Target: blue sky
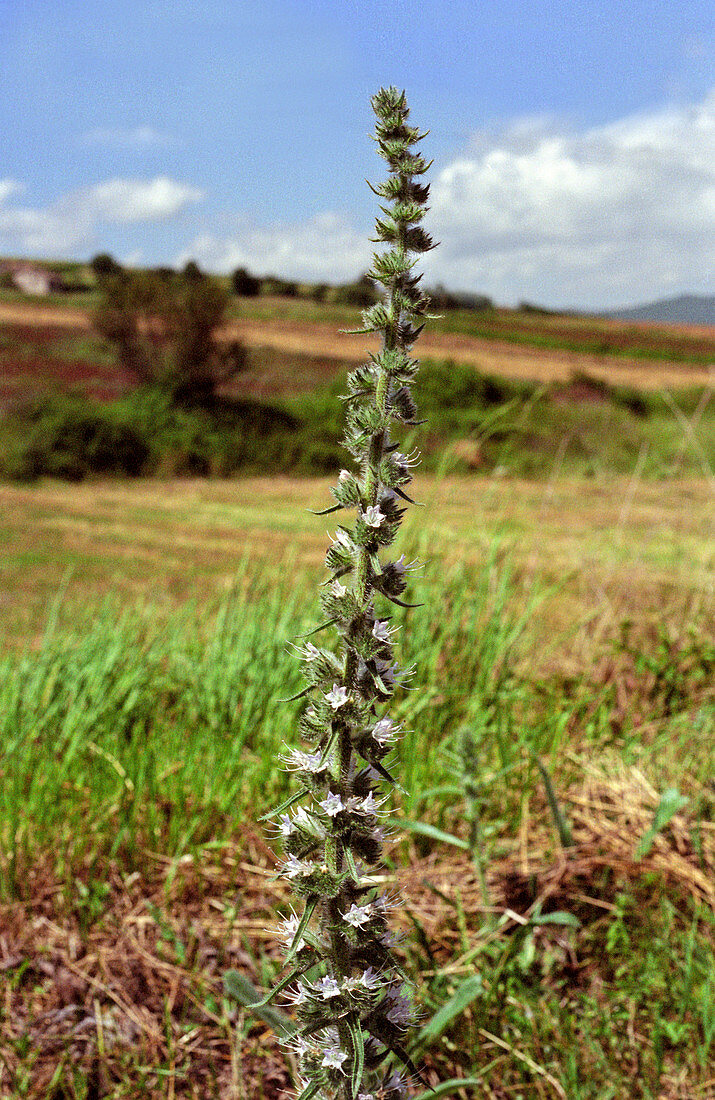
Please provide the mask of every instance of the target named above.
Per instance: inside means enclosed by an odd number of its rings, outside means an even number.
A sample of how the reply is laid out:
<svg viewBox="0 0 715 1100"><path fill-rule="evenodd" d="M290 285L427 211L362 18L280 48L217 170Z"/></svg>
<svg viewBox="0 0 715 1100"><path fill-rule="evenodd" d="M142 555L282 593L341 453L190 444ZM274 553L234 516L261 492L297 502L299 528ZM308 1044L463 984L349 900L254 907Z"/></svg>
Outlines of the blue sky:
<svg viewBox="0 0 715 1100"><path fill-rule="evenodd" d="M712 5L701 0L604 0L598 4L574 0L419 3L415 0L93 0L0 0L0 254L87 257L106 249L128 263L179 263L191 256L213 271L244 265L257 272L334 282L354 277L367 266L374 200L363 178L379 178L382 169L368 136L372 123L368 97L383 83L406 87L414 121L431 129L423 150L432 158L433 205L428 226L443 243L426 261L428 279L511 302L524 298L546 304L602 307L687 291L708 292L715 231L715 90Z"/></svg>

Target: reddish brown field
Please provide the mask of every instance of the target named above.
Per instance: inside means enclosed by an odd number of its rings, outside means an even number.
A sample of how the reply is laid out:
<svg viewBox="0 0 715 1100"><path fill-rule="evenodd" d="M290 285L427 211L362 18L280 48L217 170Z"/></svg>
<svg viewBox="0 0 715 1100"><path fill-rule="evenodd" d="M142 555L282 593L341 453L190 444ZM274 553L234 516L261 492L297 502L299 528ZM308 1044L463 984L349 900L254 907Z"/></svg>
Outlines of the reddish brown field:
<svg viewBox="0 0 715 1100"><path fill-rule="evenodd" d="M647 390L712 385L715 370L714 365L680 361L672 355L706 355L713 347L712 330L685 326L647 326L604 321L551 317L540 318L527 328L522 315L503 310L490 324L491 331L500 325L513 337L501 339L456 332L425 332L420 341L421 356L470 363L486 373L541 382L564 382L580 373L616 384ZM338 323L270 316L232 321L224 330L226 338L240 339L248 348L315 360L318 378L333 373L336 362L359 362L376 346L373 338L345 336ZM43 363L39 347L37 356L16 361L10 349L0 355L0 399L16 394L20 378L51 380L63 385L77 383L109 398L122 390L127 383L114 369L96 367L85 362ZM22 340L44 344L72 334L91 333L91 321L83 311L50 306L0 303L0 327L9 326ZM574 340L588 338L611 350L588 352L538 346L539 336ZM640 350L663 350L663 360L624 355L633 345L637 333ZM252 381L254 393L267 385L271 393L281 386L268 370ZM513 342L515 337L527 341L531 335L537 344ZM653 334L643 343L643 331Z"/></svg>

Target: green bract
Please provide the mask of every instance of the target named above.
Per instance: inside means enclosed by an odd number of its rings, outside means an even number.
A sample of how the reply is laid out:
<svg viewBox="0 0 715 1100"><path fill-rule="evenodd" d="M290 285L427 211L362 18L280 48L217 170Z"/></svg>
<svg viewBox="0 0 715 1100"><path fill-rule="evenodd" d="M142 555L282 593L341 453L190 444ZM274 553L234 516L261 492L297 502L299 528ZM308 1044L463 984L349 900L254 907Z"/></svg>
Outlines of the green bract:
<svg viewBox="0 0 715 1100"><path fill-rule="evenodd" d="M283 806L278 825L286 857L282 869L305 908L285 923L282 932L297 981L292 994L300 1027L290 1043L300 1059L303 1100L400 1100L407 1095L405 1073L416 1073L404 1048L413 1017L388 927L388 912L393 902L374 885L374 870L380 866L386 814L383 786L394 782L384 763L400 731L383 711L406 674L395 665L390 603L404 606L406 562L381 558L398 533L416 456L402 454L390 435L395 427L417 424L417 411L410 388L418 367L409 352L420 331L428 302L419 288L421 276L413 274L417 255L434 247L419 223L425 215L429 187L414 181L430 167L412 147L424 136L409 124L405 94L390 86L373 97L378 151L388 163L391 176L372 190L389 201L376 223L376 240L390 247L374 256L369 276L384 289L384 300L364 311L360 331L381 333L382 349L349 375L344 445L355 461L355 469L342 471L332 492L335 504L326 511L355 509L354 520L339 525L325 558L330 577L321 594L323 616L339 637L335 652L307 642L298 648L307 683L299 727L310 748L290 750L285 758L301 786L298 797ZM396 1058L400 1072L384 1067Z"/></svg>

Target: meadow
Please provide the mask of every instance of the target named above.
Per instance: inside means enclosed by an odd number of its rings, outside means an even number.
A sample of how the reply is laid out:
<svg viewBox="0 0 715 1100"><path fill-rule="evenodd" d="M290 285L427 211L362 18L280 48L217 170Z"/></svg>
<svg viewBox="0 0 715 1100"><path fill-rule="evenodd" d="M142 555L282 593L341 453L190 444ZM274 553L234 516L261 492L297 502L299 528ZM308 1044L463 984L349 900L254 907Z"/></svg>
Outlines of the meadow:
<svg viewBox="0 0 715 1100"><path fill-rule="evenodd" d="M396 797L404 834L391 843L386 874L406 899L394 918L407 937L400 951L425 1015L412 1050L433 1083L463 1079L435 1095L505 1098L708 1097L715 1095L715 851L712 479L696 469L673 480L644 475L642 466L622 475L602 466L583 477L554 465L546 477L423 475L414 486L425 510L413 510L397 551L424 561L412 591L425 606L408 614L404 656L420 689L399 694L395 713L406 729L395 766L404 790ZM226 993L223 976L233 970L266 989L278 971L280 953L272 927L288 903L270 837L258 820L289 788L274 759L284 737L292 742L298 705L282 701L301 686L290 643L315 625L328 520L308 514L326 504L326 478L99 480L0 485L4 643L0 695L0 1095L62 1098L212 1096L279 1100L292 1074L272 1038L285 1019L250 1013Z"/></svg>
<svg viewBox="0 0 715 1100"><path fill-rule="evenodd" d="M390 842L384 880L405 898L394 918L405 939L399 951L424 1013L411 1049L439 1096L582 1100L715 1097L715 801L712 469L715 456L712 331L555 316L533 309L447 310L420 342L419 402L428 422L415 439L425 458L397 552L422 561L412 591L421 608L397 615L415 688L398 693L394 715L406 728L395 762L400 834ZM272 295L233 301L225 334L246 347L246 367L211 409L175 408L122 373L114 350L89 325L92 292L32 303L5 289L0 292L0 599L0 1096L79 1100L205 1096L281 1100L294 1080L296 1066L279 1051L274 1034L291 1024L279 1010L247 1011L245 982L267 990L279 972L281 952L274 927L291 902L276 872L276 837L260 818L289 792L289 777L275 765L284 739L295 744L301 674L291 646L316 624L330 520L314 517L340 464L344 376L370 344L336 335L358 319L355 307Z"/></svg>

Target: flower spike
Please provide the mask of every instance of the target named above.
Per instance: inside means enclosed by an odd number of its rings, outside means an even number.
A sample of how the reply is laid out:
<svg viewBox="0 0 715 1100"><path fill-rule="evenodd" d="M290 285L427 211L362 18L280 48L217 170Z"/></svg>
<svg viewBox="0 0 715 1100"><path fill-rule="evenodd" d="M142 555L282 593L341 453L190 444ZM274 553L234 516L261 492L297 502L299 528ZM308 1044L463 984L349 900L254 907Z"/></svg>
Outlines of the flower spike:
<svg viewBox="0 0 715 1100"><path fill-rule="evenodd" d="M275 989L282 989L300 974L291 996L299 1025L290 1047L300 1060L301 1100L402 1100L407 1097L407 1079L393 1067L384 1069L392 1055L414 1075L418 1074L404 1047L414 1015L386 919L393 900L379 894L367 872L382 865L381 848L390 820L381 784L398 785L383 763L401 729L382 710L410 673L394 664L395 626L390 624L389 606L414 607L403 599L408 566L403 558L381 557L398 535L417 455L403 453L392 432L419 423L411 388L418 366L410 350L421 332L428 303L414 269L420 255L435 246L422 225L430 186L417 181L430 166L414 148L425 135L410 124L405 92L388 86L372 97L377 151L390 168L387 180L370 188L385 202L376 221L375 241L388 247L374 255L369 276L382 291L382 299L363 312L360 332L379 333L382 347L349 375L344 446L354 459L354 470L342 470L332 493L335 503L314 514L325 515L341 509L354 511L354 523L339 526L326 552L327 579L320 595L325 621L301 640L331 626L338 638L334 651L307 643L293 647L302 662L307 686L293 698L305 699L298 726L310 744L309 751L291 748L282 759L296 774L301 789L275 812L285 854L282 870L303 903L303 911L284 922L285 963L296 961L290 976ZM285 814L300 799L303 805Z"/></svg>

